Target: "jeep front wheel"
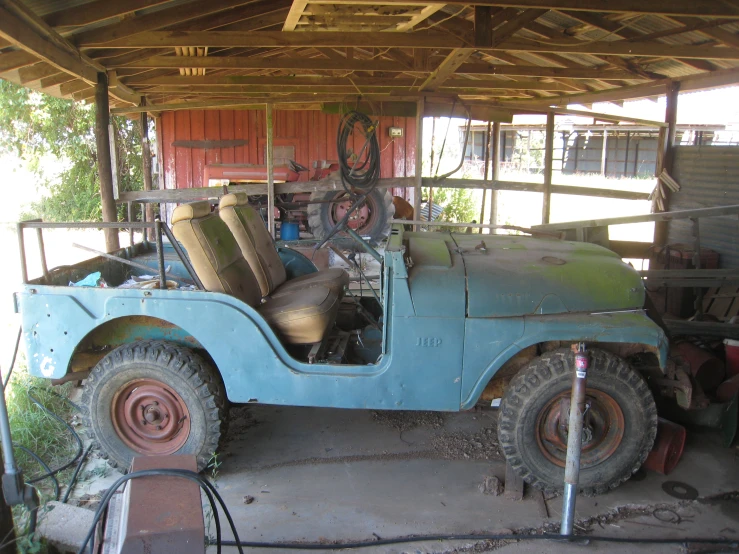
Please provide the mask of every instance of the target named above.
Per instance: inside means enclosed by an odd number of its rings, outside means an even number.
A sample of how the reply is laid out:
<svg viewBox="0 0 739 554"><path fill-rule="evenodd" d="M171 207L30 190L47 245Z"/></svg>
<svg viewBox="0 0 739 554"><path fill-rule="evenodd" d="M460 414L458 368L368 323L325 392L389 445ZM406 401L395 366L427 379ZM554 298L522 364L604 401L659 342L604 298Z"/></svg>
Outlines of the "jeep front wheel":
<svg viewBox="0 0 739 554"><path fill-rule="evenodd" d="M606 351L591 349L586 394L586 408L583 431L579 485L580 492L587 495L600 494L621 484L640 468L654 444L657 428L657 413L655 403L644 379L622 359ZM548 493L560 492L563 488L570 395L574 356L569 349L559 349L535 359L513 378L501 401L498 429L499 442L507 460L515 471L534 487Z"/></svg>
<svg viewBox="0 0 739 554"><path fill-rule="evenodd" d="M111 465L127 470L134 456L190 454L197 456L198 471L204 469L217 448L221 433L221 423L225 418L226 400L224 388L217 371L191 350L160 341L144 341L117 347L98 363L86 381L82 397L84 423L88 433Z"/></svg>

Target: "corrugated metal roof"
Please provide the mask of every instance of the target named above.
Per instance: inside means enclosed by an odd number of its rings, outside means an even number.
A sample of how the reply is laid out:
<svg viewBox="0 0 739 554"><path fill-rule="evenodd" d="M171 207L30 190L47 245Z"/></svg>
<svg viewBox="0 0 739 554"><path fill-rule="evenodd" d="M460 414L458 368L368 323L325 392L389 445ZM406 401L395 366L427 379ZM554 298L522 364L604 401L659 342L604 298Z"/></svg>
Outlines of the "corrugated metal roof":
<svg viewBox="0 0 739 554"><path fill-rule="evenodd" d="M702 208L735 204L739 203L739 148L735 146L678 146L676 150L675 164L673 176L681 186L681 190L670 197L670 210ZM734 217L709 218L701 219L700 224L701 245L719 252L721 268L739 268L739 218ZM690 220L677 220L670 222L668 239L670 243L685 243L692 244L692 229Z"/></svg>

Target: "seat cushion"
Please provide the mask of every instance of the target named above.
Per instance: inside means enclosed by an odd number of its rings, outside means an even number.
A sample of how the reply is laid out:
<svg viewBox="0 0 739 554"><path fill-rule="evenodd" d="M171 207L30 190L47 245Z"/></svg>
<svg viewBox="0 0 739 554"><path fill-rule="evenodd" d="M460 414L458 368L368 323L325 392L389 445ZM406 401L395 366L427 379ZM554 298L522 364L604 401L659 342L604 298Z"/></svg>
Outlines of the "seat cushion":
<svg viewBox="0 0 739 554"><path fill-rule="evenodd" d="M339 298L343 297L343 288L349 284L349 276L347 272L340 268L330 268L291 279L285 282L273 292L271 296L276 297L295 291L318 286L328 288L339 296Z"/></svg>
<svg viewBox="0 0 739 554"><path fill-rule="evenodd" d="M248 203L248 196L244 193L230 193L222 197L219 203L219 216L227 225L241 249L243 255L249 264L258 282L263 296L269 295L286 280L286 272L270 234L262 218Z"/></svg>
<svg viewBox="0 0 739 554"><path fill-rule="evenodd" d="M319 342L325 337L335 321L340 301L338 295L326 287L313 287L286 293L278 297L267 297L264 303L257 308L258 311L278 334L287 342L293 344L307 344Z"/></svg>

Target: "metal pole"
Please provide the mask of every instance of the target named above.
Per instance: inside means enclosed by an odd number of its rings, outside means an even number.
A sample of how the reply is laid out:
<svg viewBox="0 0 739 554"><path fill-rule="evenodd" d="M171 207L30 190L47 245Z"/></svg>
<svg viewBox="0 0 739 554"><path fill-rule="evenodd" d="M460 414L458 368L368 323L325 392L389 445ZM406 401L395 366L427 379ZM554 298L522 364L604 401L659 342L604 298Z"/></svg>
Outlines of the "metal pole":
<svg viewBox="0 0 739 554"><path fill-rule="evenodd" d="M162 240L162 231L160 219L158 215L155 219L155 233L156 247L158 262L160 290L167 290L164 261L164 256Z"/></svg>
<svg viewBox="0 0 739 554"><path fill-rule="evenodd" d="M420 220L421 214L422 178L422 167L423 123L423 119L425 107L425 97L421 96L417 101L417 107L415 137L416 142L415 163L414 208L414 218ZM420 230L420 226L415 226L414 229L416 231ZM429 203L429 214L432 206Z"/></svg>
<svg viewBox="0 0 739 554"><path fill-rule="evenodd" d="M579 343L572 346L572 350L575 354L575 365L572 382L572 389L570 403L568 433L562 517L560 534L568 536L572 535L577 491L579 479L581 448L583 431L583 423L585 408L585 395L589 362L584 343Z"/></svg>
<svg viewBox="0 0 739 554"><path fill-rule="evenodd" d="M28 282L28 276L26 254L25 247L24 232L24 228L22 223L18 223L16 229L17 227L17 235L19 248L20 258L20 264L22 283L25 284Z"/></svg>
<svg viewBox="0 0 739 554"><path fill-rule="evenodd" d="M269 231L272 237L275 238L274 197L274 171L273 146L274 136L273 108L272 104L266 104L266 131L267 137L266 154L267 176L267 208L268 212L267 217Z"/></svg>
<svg viewBox="0 0 739 554"><path fill-rule="evenodd" d="M42 273L44 277L48 277L49 272L48 271L46 256L45 251L45 246L41 227L36 229L39 252L42 269Z"/></svg>
<svg viewBox="0 0 739 554"><path fill-rule="evenodd" d="M483 158L484 162L483 181L487 182L488 180L490 153L490 145L491 129L492 125L491 121L488 120L483 142ZM483 189L483 191L479 223L484 223L485 219L484 219L487 189ZM473 151L474 149L474 139L473 141Z"/></svg>
<svg viewBox="0 0 739 554"><path fill-rule="evenodd" d="M492 164L491 173L491 179L496 186L499 180L501 153L501 141L504 136L501 132L500 127L500 122L495 121L493 125L491 140L492 150L490 155ZM489 223L492 225L497 225L497 215L498 211L497 204L498 190L495 188L491 190L490 201L490 207L489 211L490 215ZM505 148L503 148L503 154L505 154Z"/></svg>

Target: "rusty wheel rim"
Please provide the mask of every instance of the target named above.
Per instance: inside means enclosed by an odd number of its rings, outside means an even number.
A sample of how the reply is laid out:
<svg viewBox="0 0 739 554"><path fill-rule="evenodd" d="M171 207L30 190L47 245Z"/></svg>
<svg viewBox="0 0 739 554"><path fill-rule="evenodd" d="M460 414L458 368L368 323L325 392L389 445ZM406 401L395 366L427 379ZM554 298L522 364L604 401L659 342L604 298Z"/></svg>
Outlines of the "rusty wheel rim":
<svg viewBox="0 0 739 554"><path fill-rule="evenodd" d="M616 450L623 440L624 430L624 419L623 412L617 402L608 394L598 390L587 388L586 393L586 406L580 467L583 469L597 465L608 459ZM570 392L568 391L558 395L549 401L539 413L536 423L536 437L539 448L546 458L559 467L564 467L566 458Z"/></svg>
<svg viewBox="0 0 739 554"><path fill-rule="evenodd" d="M180 449L188 439L190 431L190 416L184 401L173 389L154 379L139 379L124 385L115 395L111 407L113 425L120 439L129 447L143 455L165 455L173 453Z"/></svg>
<svg viewBox="0 0 739 554"><path fill-rule="evenodd" d="M361 235L366 230L371 228L375 222L377 212L374 199L370 196L368 196L362 206L355 210L349 218L347 222L347 226ZM335 202L331 204L329 215L330 222L332 226L341 220L351 208L354 204L353 200L346 198L346 193L342 193L335 198Z"/></svg>

